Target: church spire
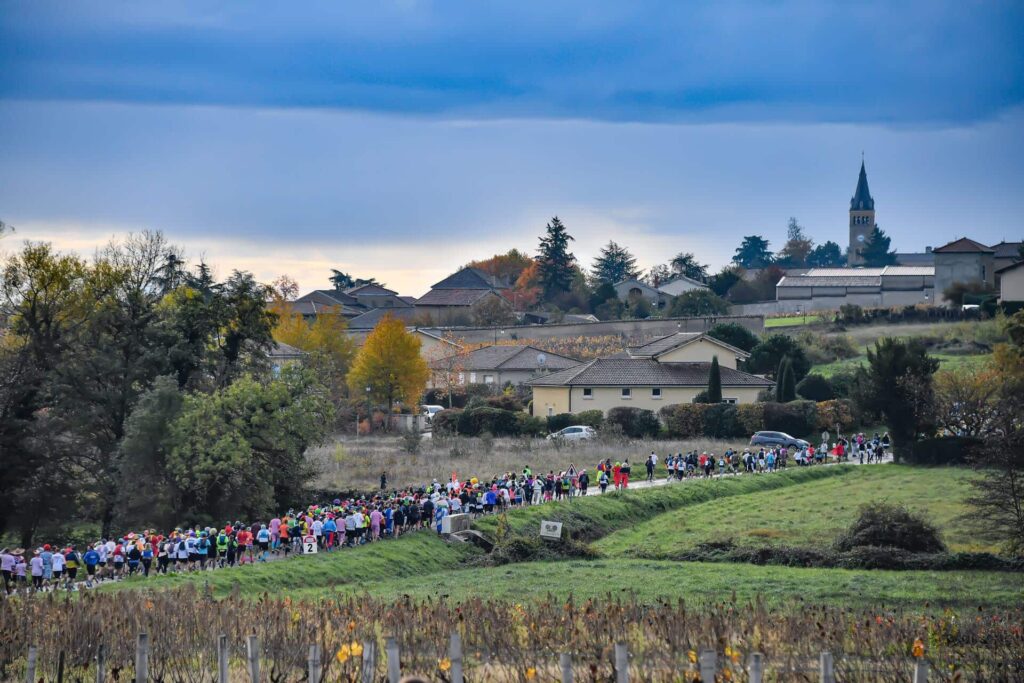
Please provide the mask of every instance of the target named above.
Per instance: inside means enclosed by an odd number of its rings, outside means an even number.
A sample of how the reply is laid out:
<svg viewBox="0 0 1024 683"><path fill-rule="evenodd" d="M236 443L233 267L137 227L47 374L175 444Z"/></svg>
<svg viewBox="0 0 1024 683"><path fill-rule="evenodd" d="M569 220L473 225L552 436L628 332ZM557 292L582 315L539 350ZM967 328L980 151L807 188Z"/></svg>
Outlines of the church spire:
<svg viewBox="0 0 1024 683"><path fill-rule="evenodd" d="M851 200L850 211L874 211L874 203L869 190L864 161L862 158L862 163L855 193Z"/></svg>

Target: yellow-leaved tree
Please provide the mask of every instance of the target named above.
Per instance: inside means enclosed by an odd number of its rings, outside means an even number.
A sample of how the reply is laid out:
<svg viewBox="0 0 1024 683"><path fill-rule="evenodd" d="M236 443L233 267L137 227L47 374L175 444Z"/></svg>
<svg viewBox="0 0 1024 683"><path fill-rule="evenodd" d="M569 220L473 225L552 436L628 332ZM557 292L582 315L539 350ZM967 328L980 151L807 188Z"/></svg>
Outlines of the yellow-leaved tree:
<svg viewBox="0 0 1024 683"><path fill-rule="evenodd" d="M288 302L279 298L270 306L279 318L272 334L275 341L295 347L307 353L306 364L313 368L330 389L332 400L338 402L345 398L347 386L346 377L356 352L356 345L347 332L348 324L339 307L324 307L319 309L314 320L309 322Z"/></svg>
<svg viewBox="0 0 1024 683"><path fill-rule="evenodd" d="M371 332L357 354L348 375L348 385L352 396L365 396L367 386L370 398L376 403L386 405L389 411L397 401L410 405L417 403L424 390L430 374L429 367L420 353L420 340L406 330L404 322L389 314L384 316Z"/></svg>

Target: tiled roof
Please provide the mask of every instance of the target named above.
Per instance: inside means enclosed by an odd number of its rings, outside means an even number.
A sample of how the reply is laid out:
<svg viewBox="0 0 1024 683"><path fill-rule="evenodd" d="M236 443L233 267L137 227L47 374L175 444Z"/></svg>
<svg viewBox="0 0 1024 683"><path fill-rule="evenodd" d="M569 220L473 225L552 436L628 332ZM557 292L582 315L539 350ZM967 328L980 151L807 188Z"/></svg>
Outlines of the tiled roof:
<svg viewBox="0 0 1024 683"><path fill-rule="evenodd" d="M851 275L841 276L805 276L786 276L776 284L776 288L801 287L836 287L879 286L881 282L881 276L855 276Z"/></svg>
<svg viewBox="0 0 1024 683"><path fill-rule="evenodd" d="M398 295L395 291L389 289L379 284L370 283L347 289L345 293L351 296L369 296Z"/></svg>
<svg viewBox="0 0 1024 683"><path fill-rule="evenodd" d="M295 303L302 302L313 302L322 305L339 305L343 304L350 305L357 304L356 298L336 290L314 290L295 300Z"/></svg>
<svg viewBox="0 0 1024 683"><path fill-rule="evenodd" d="M332 303L319 304L311 301L304 301L291 303L292 310L301 315L307 317L311 317L329 310L336 310L340 308L342 316L349 318L357 316L365 312L366 308L359 306L351 306Z"/></svg>
<svg viewBox="0 0 1024 683"><path fill-rule="evenodd" d="M980 243L965 237L954 241L933 250L933 253L994 253L995 250Z"/></svg>
<svg viewBox="0 0 1024 683"><path fill-rule="evenodd" d="M408 321L414 320L418 313L415 308L411 307L393 307L372 309L349 320L349 329L373 329L387 314L399 320Z"/></svg>
<svg viewBox="0 0 1024 683"><path fill-rule="evenodd" d="M1008 242L1004 241L992 246L995 253L995 257L1000 259L1011 258L1019 258L1021 242Z"/></svg>
<svg viewBox="0 0 1024 683"><path fill-rule="evenodd" d="M683 275L679 275L664 283L658 285L657 289L663 293L674 296L686 291L690 291L694 288L709 289L706 284Z"/></svg>
<svg viewBox="0 0 1024 683"><path fill-rule="evenodd" d="M999 274L1005 273L1016 269L1024 266L1024 260L1011 264L997 270L995 272Z"/></svg>
<svg viewBox="0 0 1024 683"><path fill-rule="evenodd" d="M649 359L636 359L605 358L591 361L585 364L550 374L530 381L530 386L707 386L711 363L703 362L673 363L662 363ZM720 365L721 380L724 387L750 386L755 387L768 387L774 384L769 380Z"/></svg>
<svg viewBox="0 0 1024 683"><path fill-rule="evenodd" d="M900 265L898 266L887 266L884 270L883 275L887 277L896 276L934 276L935 270L934 265L922 265L916 266Z"/></svg>
<svg viewBox="0 0 1024 683"><path fill-rule="evenodd" d="M536 370L542 367L555 370L561 370L580 365L579 360L555 354L533 346L498 346L492 345L477 349L467 354L461 359L460 364L468 370ZM431 363L435 367L446 367L443 359ZM539 354L545 355L545 363L541 366L537 360Z"/></svg>
<svg viewBox="0 0 1024 683"><path fill-rule="evenodd" d="M290 345L279 342L274 342L268 353L269 358L286 359L301 358L307 355L306 352Z"/></svg>
<svg viewBox="0 0 1024 683"><path fill-rule="evenodd" d="M627 348L629 357L657 357L677 348L697 341L702 338L715 345L730 351L743 358L749 357L748 353L727 343L703 333L689 332L678 332L659 338L640 346Z"/></svg>
<svg viewBox="0 0 1024 683"><path fill-rule="evenodd" d="M820 277L824 276L828 277L845 276L881 276L884 272L886 268L814 268L803 273L803 276L814 277ZM786 277L792 277L788 273Z"/></svg>
<svg viewBox="0 0 1024 683"><path fill-rule="evenodd" d="M442 289L507 289L510 285L505 279L496 277L476 268L464 268L431 286L431 290Z"/></svg>
<svg viewBox="0 0 1024 683"><path fill-rule="evenodd" d="M416 301L416 306L469 306L492 293L492 289L433 289Z"/></svg>
<svg viewBox="0 0 1024 683"><path fill-rule="evenodd" d="M904 253L896 252L896 263L901 266L929 266L934 264L934 256L932 251L920 253Z"/></svg>

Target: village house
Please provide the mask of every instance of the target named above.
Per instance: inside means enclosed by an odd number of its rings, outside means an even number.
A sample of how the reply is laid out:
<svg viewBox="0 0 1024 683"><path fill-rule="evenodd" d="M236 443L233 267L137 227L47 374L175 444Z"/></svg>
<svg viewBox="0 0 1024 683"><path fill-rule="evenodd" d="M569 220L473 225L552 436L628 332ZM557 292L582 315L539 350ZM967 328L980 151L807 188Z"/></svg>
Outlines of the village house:
<svg viewBox="0 0 1024 683"><path fill-rule="evenodd" d="M530 345L488 345L464 354L452 355L430 362L433 375L432 386L445 386L444 375L450 372L456 372L458 384L485 384L500 387L508 383L514 386L522 384L543 375L579 365L580 360L552 353Z"/></svg>
<svg viewBox="0 0 1024 683"><path fill-rule="evenodd" d="M477 268L466 267L433 285L430 290L415 302L415 307L421 320L428 320L437 325L468 325L473 323L474 315L481 306L490 302L498 306L506 307L511 315L513 304L502 294L510 288L506 280L491 275Z"/></svg>
<svg viewBox="0 0 1024 683"><path fill-rule="evenodd" d="M737 370L739 362L750 356L746 352L701 333L676 333L628 350L613 357L597 359L528 381L533 390L534 415L543 416L597 409L605 413L613 407L634 407L657 411L664 405L691 403L696 396L707 388L712 359L718 357L724 403L755 403L760 392L773 386L773 381Z"/></svg>

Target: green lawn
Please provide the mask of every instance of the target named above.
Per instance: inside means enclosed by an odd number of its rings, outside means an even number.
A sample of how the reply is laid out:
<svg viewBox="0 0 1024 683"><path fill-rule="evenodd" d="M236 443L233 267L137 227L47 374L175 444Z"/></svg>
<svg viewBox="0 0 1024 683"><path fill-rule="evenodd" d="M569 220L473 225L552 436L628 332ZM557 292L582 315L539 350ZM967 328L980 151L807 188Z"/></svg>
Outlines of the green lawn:
<svg viewBox="0 0 1024 683"><path fill-rule="evenodd" d="M925 468L886 464L861 467L842 477L791 486L777 491L753 493L715 500L654 517L644 523L624 528L601 539L594 545L601 553L611 557L631 557L641 553L649 557L670 557L704 542L731 538L739 546L776 545L826 547L852 522L861 504L882 500L903 504L923 513L935 523L952 551L996 551L993 547L974 538L969 528L960 518L968 511L963 501L969 490L970 471L959 468Z"/></svg>
<svg viewBox="0 0 1024 683"><path fill-rule="evenodd" d="M415 599L446 597L456 600L480 597L521 601L549 594L586 598L635 594L639 600L650 602L667 597L697 602L729 599L734 592L741 601L760 595L770 604L781 604L796 600L862 607L870 605L912 607L927 602L936 607L1018 606L1024 598L1024 578L1017 574L996 572L907 572L796 568L739 564L685 563L652 560L612 559L607 560L522 563L498 567L464 569L441 577L421 574L397 580L348 584L335 590L384 598L408 595ZM308 597L324 594L322 588L297 592Z"/></svg>
<svg viewBox="0 0 1024 683"><path fill-rule="evenodd" d="M929 355L939 360L941 369L957 369L961 368L974 369L980 369L991 360L992 354L965 355L956 354L930 353ZM866 362L866 356L862 356L836 361L831 363L812 366L810 372L826 377L830 377L837 372L846 371L852 371Z"/></svg>
<svg viewBox="0 0 1024 683"><path fill-rule="evenodd" d="M792 327L817 324L830 321L828 316L824 318L819 315L805 315L801 316L796 316L772 318L765 319L764 324L765 328Z"/></svg>

